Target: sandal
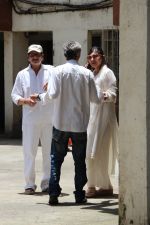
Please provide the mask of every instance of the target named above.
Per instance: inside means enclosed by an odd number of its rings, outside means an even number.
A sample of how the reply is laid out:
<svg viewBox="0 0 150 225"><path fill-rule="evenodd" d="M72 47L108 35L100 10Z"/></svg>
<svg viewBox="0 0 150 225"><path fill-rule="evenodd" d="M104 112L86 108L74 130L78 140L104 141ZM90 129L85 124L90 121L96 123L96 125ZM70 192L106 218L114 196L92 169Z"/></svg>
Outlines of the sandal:
<svg viewBox="0 0 150 225"><path fill-rule="evenodd" d="M31 188L27 188L26 190L25 188L25 194L28 195L34 195L35 194L35 190Z"/></svg>
<svg viewBox="0 0 150 225"><path fill-rule="evenodd" d="M88 187L87 191L86 189L86 194L84 195L88 198L91 198L96 197L97 193L96 189L94 188L96 187Z"/></svg>
<svg viewBox="0 0 150 225"><path fill-rule="evenodd" d="M113 189L107 189L99 188L101 189L97 190L97 196L101 197L102 196L113 196Z"/></svg>

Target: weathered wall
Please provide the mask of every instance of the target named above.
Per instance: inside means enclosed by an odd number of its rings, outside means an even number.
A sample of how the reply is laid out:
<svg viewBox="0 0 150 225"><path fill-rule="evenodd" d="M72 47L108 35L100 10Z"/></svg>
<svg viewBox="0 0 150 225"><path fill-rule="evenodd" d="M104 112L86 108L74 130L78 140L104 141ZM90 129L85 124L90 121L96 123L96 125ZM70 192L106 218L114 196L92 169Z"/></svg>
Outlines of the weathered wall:
<svg viewBox="0 0 150 225"><path fill-rule="evenodd" d="M25 32L47 31L51 31L53 36L53 49L54 53L53 60L53 64L56 65L64 63L65 59L63 55L62 44L68 40L76 40L80 42L82 46L82 53L80 63L84 65L86 61L87 52L87 48L88 30L97 30L110 29L114 28L113 23L113 13L112 8L107 8L99 10L66 12L38 14L29 15L17 14L14 10L12 19L13 23L12 28L12 32L5 32L5 92L5 132L8 133L13 130L13 134L19 132L21 123L17 121L21 120L20 108L13 106L11 100L10 95L12 88L14 79L18 71L23 68L26 64L26 51L28 43L27 44L28 40L25 36ZM9 82L9 85L6 83Z"/></svg>
<svg viewBox="0 0 150 225"><path fill-rule="evenodd" d="M148 102L147 101L147 78L148 74L147 65L147 0L121 0L120 3L121 8L120 15L120 114L119 112L120 118L120 225L127 225L131 224L140 225L148 225L148 219L147 202L149 201L147 198L147 193L149 185L147 179L147 130L147 114L146 114Z"/></svg>
<svg viewBox="0 0 150 225"><path fill-rule="evenodd" d="M54 64L56 65L64 62L64 58L62 52L62 46L65 41L70 40L76 40L80 42L83 48L80 63L85 63L86 59L87 49L87 34L88 30L110 29L114 28L113 21L112 8L107 9L90 11L63 12L57 13L42 14L34 15L20 15L13 12L13 31L17 32L34 31L52 31L54 35L53 39L54 47Z"/></svg>

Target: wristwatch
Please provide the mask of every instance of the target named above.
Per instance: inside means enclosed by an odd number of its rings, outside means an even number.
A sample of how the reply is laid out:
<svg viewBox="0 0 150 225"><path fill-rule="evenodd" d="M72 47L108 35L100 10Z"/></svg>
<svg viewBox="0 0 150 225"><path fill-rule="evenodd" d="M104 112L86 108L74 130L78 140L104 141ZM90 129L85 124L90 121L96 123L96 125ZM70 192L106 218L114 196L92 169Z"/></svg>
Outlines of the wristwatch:
<svg viewBox="0 0 150 225"><path fill-rule="evenodd" d="M41 101L40 95L38 94L36 98L37 101Z"/></svg>

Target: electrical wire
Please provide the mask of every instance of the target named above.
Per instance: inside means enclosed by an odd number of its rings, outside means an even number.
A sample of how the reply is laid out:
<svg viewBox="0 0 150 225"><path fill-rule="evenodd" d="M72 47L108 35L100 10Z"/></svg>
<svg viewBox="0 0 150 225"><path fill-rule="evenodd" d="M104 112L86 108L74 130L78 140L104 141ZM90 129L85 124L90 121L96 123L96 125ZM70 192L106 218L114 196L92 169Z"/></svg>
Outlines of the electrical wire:
<svg viewBox="0 0 150 225"><path fill-rule="evenodd" d="M61 2L63 3L56 3L58 2L54 3L48 2L43 3L42 1L37 1L37 2L30 0L14 0L12 1L16 1L28 4L37 5L55 5L70 6L77 6L75 7L82 6L88 6L88 5L90 6L98 4L102 3L100 4L106 3L111 1L109 0L102 0L96 1L93 3L88 3L82 4L84 3L78 4L65 3Z"/></svg>
<svg viewBox="0 0 150 225"><path fill-rule="evenodd" d="M19 14L38 14L54 12L71 11L88 10L92 10L96 9L112 7L113 3L112 4L112 0L106 0L98 1L94 3L78 4L59 3L45 3L37 2L39 3L34 2L31 0L13 0L12 2L14 11ZM26 9L22 9L24 8L18 5L19 1L20 3L24 3L28 5L35 5L31 7Z"/></svg>

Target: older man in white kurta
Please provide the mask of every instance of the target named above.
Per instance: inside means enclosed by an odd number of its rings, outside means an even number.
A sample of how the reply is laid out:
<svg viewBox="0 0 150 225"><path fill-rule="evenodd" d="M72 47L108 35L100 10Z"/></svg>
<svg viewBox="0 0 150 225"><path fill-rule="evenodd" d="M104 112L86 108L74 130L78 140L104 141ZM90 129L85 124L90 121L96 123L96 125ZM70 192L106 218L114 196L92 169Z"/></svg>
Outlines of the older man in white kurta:
<svg viewBox="0 0 150 225"><path fill-rule="evenodd" d="M52 70L52 66L44 65L42 64L43 56L43 51L41 45L31 45L28 49L28 56L29 66L18 73L13 89L11 94L13 102L17 105L22 105L23 107L22 132L23 130L23 142L24 164L24 171L26 184L25 187L25 194L34 194L36 188L35 179L35 159L37 152L39 141L40 140L42 147L43 169L43 175L41 183L41 187L42 191L47 191L48 189L50 173L50 150L52 134L52 127L51 123L52 117L52 103L47 103L49 104L43 106L40 102L35 102L30 99L30 95L34 93L44 93L44 87L47 83Z"/></svg>

